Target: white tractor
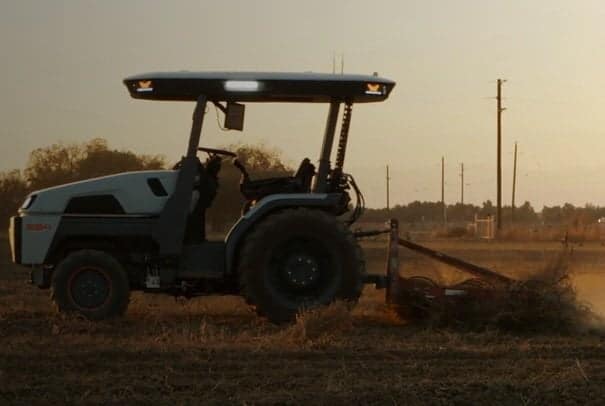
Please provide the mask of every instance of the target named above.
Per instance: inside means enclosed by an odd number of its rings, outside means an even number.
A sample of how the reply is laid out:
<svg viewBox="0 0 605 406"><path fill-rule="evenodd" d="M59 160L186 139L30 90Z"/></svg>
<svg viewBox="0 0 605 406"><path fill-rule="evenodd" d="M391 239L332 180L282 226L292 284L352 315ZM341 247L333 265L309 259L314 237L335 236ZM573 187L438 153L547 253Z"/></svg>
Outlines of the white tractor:
<svg viewBox="0 0 605 406"><path fill-rule="evenodd" d="M31 282L41 288L51 288L53 301L61 312L78 312L94 321L122 315L127 308L131 291L159 292L192 297L210 294L241 294L259 314L277 323L292 320L300 309L329 303L335 300L357 301L366 280L363 253L348 227L359 217L363 208L363 198L352 177L343 170L353 103L378 102L386 99L396 83L378 76L293 73L178 72L141 74L123 80L133 98L151 100L192 101L196 103L186 156L171 170L130 172L63 185L33 192L29 195L10 225L10 239L13 261L31 269ZM223 241L208 241L205 232L205 210L211 206L217 190L221 162L224 157L236 158L232 152L198 147L207 103L214 103L225 115L225 127L242 131L245 104L254 102L301 102L329 104L329 111L317 169L308 159L303 159L297 172L287 177L252 180L241 163L233 161L242 173L240 189L246 201L243 213ZM330 163L340 107L344 108L333 167ZM204 163L197 157L200 150L208 155ZM356 194L357 205L351 205L350 191Z"/></svg>

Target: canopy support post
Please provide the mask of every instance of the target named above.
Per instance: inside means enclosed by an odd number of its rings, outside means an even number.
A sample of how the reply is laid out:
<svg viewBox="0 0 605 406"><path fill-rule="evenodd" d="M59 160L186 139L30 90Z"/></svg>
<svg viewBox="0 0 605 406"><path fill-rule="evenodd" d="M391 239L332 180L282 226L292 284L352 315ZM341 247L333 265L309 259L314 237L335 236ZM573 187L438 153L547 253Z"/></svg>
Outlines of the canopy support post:
<svg viewBox="0 0 605 406"><path fill-rule="evenodd" d="M326 193L328 188L328 175L330 171L330 160L338 117L340 102L341 101L333 100L330 104L329 114L328 114L322 146L320 154L318 170L313 188L313 193Z"/></svg>
<svg viewBox="0 0 605 406"><path fill-rule="evenodd" d="M192 122L187 154L181 162L174 192L167 201L154 227L153 238L159 244L159 255L180 255L182 250L194 183L198 168L197 150L199 145L207 101L206 95L200 95L193 113Z"/></svg>

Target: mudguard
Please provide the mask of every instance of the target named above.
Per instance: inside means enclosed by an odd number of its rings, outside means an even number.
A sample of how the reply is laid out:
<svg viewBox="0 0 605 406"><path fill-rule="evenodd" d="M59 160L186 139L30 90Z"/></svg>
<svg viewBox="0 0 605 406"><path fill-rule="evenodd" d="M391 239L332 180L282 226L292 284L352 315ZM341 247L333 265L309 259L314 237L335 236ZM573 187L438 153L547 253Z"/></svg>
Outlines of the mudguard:
<svg viewBox="0 0 605 406"><path fill-rule="evenodd" d="M266 197L254 206L234 224L225 238L226 252L226 274L232 274L235 270L235 256L239 247L243 241L245 236L252 228L257 223L273 211L289 208L310 208L331 209L337 207L341 199L341 194L311 193L303 193L299 194L277 194Z"/></svg>

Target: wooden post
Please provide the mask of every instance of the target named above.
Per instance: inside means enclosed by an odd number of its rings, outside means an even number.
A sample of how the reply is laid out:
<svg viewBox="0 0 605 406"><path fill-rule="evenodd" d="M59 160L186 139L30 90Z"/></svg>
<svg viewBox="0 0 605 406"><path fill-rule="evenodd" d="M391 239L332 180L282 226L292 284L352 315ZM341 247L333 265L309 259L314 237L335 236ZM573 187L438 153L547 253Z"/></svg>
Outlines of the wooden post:
<svg viewBox="0 0 605 406"><path fill-rule="evenodd" d="M397 304L397 300L399 293L399 284L400 280L399 271L399 224L397 219L390 219L390 229L388 250L387 257L387 267L386 271L387 277L387 287L385 293L386 297L385 298L387 304Z"/></svg>
<svg viewBox="0 0 605 406"><path fill-rule="evenodd" d="M515 142L514 154L513 173L512 192L511 213L511 223L514 223L515 211L515 201L516 185L516 181L517 159L517 142Z"/></svg>
<svg viewBox="0 0 605 406"><path fill-rule="evenodd" d="M445 184L444 177L444 157L442 157L441 162L441 201L443 213L442 214L443 225L444 229L447 227L447 217L445 201L444 192L444 182Z"/></svg>

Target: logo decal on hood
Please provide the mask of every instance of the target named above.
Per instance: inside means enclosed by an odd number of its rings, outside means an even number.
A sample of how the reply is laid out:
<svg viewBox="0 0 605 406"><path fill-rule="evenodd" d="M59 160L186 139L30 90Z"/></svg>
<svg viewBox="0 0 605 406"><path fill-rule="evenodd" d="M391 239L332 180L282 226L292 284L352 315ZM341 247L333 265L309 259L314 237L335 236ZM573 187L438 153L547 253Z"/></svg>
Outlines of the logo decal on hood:
<svg viewBox="0 0 605 406"><path fill-rule="evenodd" d="M146 80L148 81L139 81L138 83L137 92L149 92L153 91L152 82L151 80Z"/></svg>
<svg viewBox="0 0 605 406"><path fill-rule="evenodd" d="M384 95L386 92L386 87L383 85L375 83L367 83L366 86L365 94L374 95Z"/></svg>

